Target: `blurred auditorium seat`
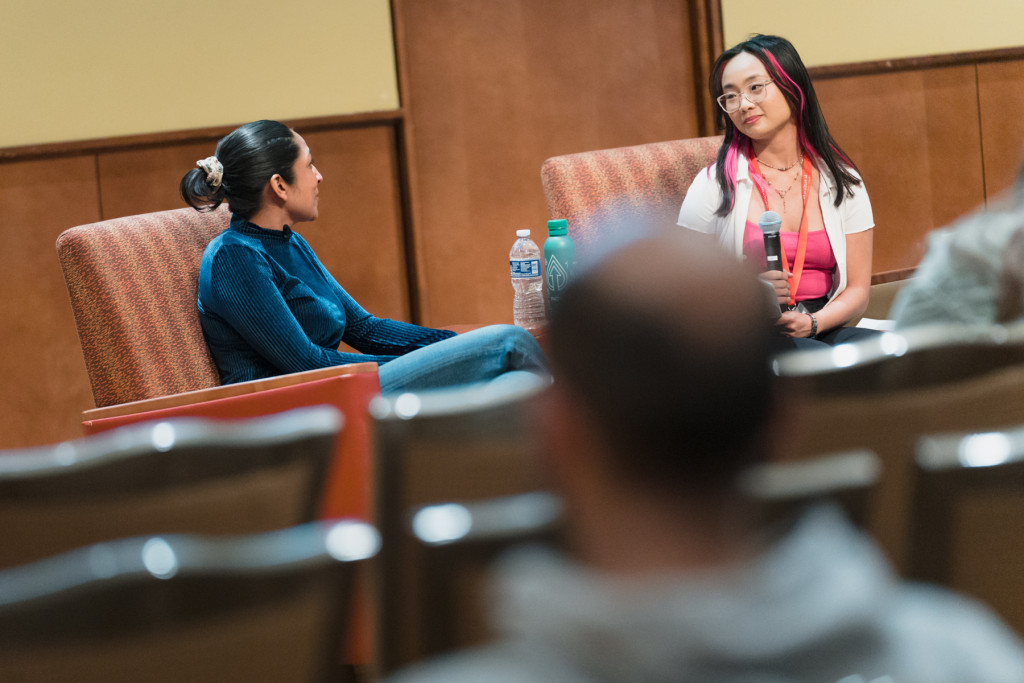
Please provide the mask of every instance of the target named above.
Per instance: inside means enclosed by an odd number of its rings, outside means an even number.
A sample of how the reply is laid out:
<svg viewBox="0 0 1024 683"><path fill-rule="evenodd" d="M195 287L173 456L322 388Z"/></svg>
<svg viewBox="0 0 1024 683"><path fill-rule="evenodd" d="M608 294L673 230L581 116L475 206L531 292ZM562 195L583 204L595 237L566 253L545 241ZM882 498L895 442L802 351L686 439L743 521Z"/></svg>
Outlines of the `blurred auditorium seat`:
<svg viewBox="0 0 1024 683"><path fill-rule="evenodd" d="M780 417L775 430L781 459L800 460L823 453L857 449L868 449L879 457L883 474L866 524L899 569L906 570L906 544L914 450L918 437L942 431L996 429L1024 422L1024 326L969 327L937 325L884 333L872 339L828 349L779 355L774 364L782 389Z"/></svg>
<svg viewBox="0 0 1024 683"><path fill-rule="evenodd" d="M407 519L401 543L408 545L405 557L416 590L408 592L394 619L403 623L403 630L415 631L419 636L416 650L400 653L399 659L405 663L488 642L494 634L490 631L488 581L492 564L503 553L525 545L560 546L562 502L550 492L536 491L497 498L460 502L443 502L415 509Z"/></svg>
<svg viewBox="0 0 1024 683"><path fill-rule="evenodd" d="M375 398L370 407L374 430L376 475L374 496L375 520L382 537L382 549L378 559L377 666L379 673L386 674L426 653L420 626L423 615L417 613L423 577L415 572L411 559L416 550L407 526L415 511L429 504L456 501L464 503L547 489L546 480L533 451L535 447L527 421L529 405L549 383L541 378L511 388L488 385Z"/></svg>
<svg viewBox="0 0 1024 683"><path fill-rule="evenodd" d="M343 419L334 407L322 406L295 410L260 419L227 422L186 418L144 423L49 446L0 452L0 518L3 522L4 541L0 546L0 568L20 564L100 541L148 533L191 533L220 534L268 531L312 521L319 510L325 475Z"/></svg>
<svg viewBox="0 0 1024 683"><path fill-rule="evenodd" d="M305 525L252 535L223 537L171 534L106 541L26 565L0 571L0 680L33 682L72 681L79 683L243 682L260 681L325 682L340 680L338 671L353 574L360 564L375 553L380 541L373 527L355 520Z"/></svg>
<svg viewBox="0 0 1024 683"><path fill-rule="evenodd" d="M803 460L764 463L746 472L742 480L743 488L757 506L761 517L769 522L794 520L801 512L816 504L831 503L842 509L851 522L863 528L868 522L873 497L881 476L881 465L876 455L865 449L816 456Z"/></svg>
<svg viewBox="0 0 1024 683"><path fill-rule="evenodd" d="M1019 633L1024 634L1024 427L1018 426L1010 429L924 436L918 443L915 459L912 513L909 536L909 575L917 579L942 584L972 595L989 604Z"/></svg>
<svg viewBox="0 0 1024 683"><path fill-rule="evenodd" d="M193 417L216 419L254 419L283 411L318 405L331 405L341 412L345 421L345 428L336 441L330 464L319 514L324 518L353 517L369 520L372 469L368 408L370 400L380 392L376 363L360 363L316 370L262 380L222 386L209 389L86 411L83 426L86 434L95 434L122 426L147 421Z"/></svg>

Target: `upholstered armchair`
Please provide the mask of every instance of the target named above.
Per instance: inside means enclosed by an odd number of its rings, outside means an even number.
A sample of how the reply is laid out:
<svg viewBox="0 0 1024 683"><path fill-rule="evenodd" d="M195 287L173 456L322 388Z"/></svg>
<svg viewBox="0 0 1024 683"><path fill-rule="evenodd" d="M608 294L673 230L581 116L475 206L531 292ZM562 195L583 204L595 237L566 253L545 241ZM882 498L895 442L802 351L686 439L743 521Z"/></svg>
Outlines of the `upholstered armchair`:
<svg viewBox="0 0 1024 683"><path fill-rule="evenodd" d="M374 363L361 363L223 386L202 334L196 306L199 266L206 244L230 224L227 208L205 213L186 208L107 220L66 230L56 241L97 409L84 412L84 427L88 434L147 419L189 416L252 417L317 403L331 403L344 412L346 423L328 479L323 515L369 517L370 461L367 404L380 390Z"/></svg>
<svg viewBox="0 0 1024 683"><path fill-rule="evenodd" d="M229 215L226 209L203 214L189 208L114 219L69 229L58 237L57 248L73 309L97 408L220 385L218 374L204 341L196 310L199 263L207 242L228 226Z"/></svg>
<svg viewBox="0 0 1024 683"><path fill-rule="evenodd" d="M653 143L628 147L591 151L548 158L542 166L541 177L550 217L567 219L570 233L579 251L584 254L602 238L614 239L616 232L628 229L638 221L657 227L675 225L684 196L697 172L714 161L723 137L719 136Z"/></svg>
<svg viewBox="0 0 1024 683"><path fill-rule="evenodd" d="M541 178L550 218L567 219L569 232L583 258L602 241L612 243L624 233L639 227L660 228L675 226L685 194L697 173L715 161L723 136L712 136L584 152L548 158L541 167ZM866 318L886 319L896 293L905 281L880 277L873 283Z"/></svg>

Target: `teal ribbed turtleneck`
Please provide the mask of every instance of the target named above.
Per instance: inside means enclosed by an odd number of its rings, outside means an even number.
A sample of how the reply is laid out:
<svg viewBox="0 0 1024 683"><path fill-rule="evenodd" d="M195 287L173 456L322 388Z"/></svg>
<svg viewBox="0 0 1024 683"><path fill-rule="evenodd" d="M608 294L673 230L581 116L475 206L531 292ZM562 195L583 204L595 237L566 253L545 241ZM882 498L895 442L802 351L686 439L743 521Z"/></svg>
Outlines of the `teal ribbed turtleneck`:
<svg viewBox="0 0 1024 683"><path fill-rule="evenodd" d="M264 229L234 215L229 228L212 240L204 252L200 270L198 305L203 331L224 384L349 363L370 361L384 363L400 355L453 336L454 332L422 327L398 321L376 318L363 309L329 274L306 241L286 225L282 231ZM363 353L359 354L338 352L337 347L341 341Z"/></svg>

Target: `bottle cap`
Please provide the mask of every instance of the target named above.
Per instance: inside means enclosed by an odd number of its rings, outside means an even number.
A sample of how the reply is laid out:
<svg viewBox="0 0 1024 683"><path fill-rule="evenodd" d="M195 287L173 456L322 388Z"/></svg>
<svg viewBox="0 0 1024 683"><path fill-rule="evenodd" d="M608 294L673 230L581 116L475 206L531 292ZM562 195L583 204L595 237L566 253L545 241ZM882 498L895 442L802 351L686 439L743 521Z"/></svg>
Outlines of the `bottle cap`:
<svg viewBox="0 0 1024 683"><path fill-rule="evenodd" d="M567 234L567 219L554 219L547 222L549 236L563 236Z"/></svg>
<svg viewBox="0 0 1024 683"><path fill-rule="evenodd" d="M518 237L528 237L531 235L531 231L528 229L520 229L516 231L517 238Z"/></svg>

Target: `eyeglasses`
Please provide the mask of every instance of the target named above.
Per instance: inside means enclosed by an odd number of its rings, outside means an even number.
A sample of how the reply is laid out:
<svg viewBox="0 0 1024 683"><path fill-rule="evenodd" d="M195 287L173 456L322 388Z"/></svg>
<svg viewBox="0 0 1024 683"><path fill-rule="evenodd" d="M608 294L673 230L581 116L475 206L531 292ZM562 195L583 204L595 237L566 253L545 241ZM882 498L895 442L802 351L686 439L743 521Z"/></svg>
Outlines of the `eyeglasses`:
<svg viewBox="0 0 1024 683"><path fill-rule="evenodd" d="M751 83L744 88L741 92L727 92L717 98L717 101L723 111L730 114L739 110L743 97L754 104L760 103L767 97L766 86L773 83L773 79L768 81Z"/></svg>

